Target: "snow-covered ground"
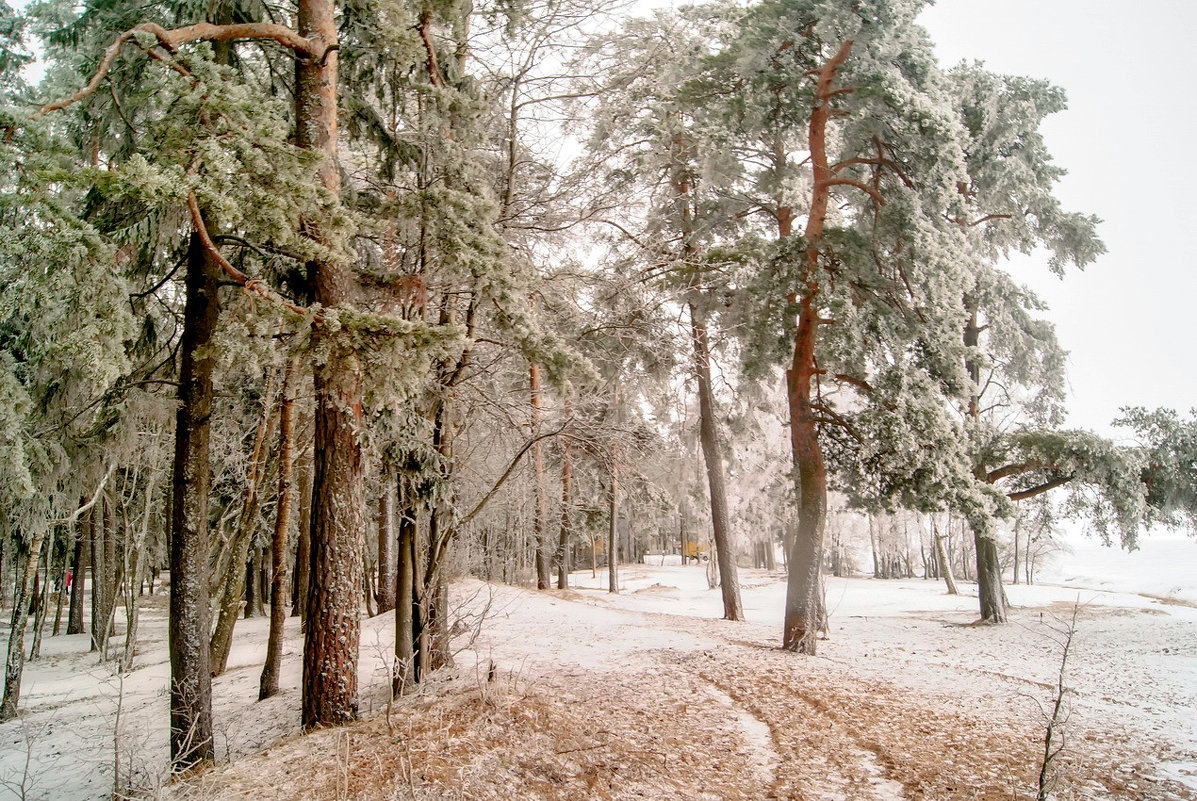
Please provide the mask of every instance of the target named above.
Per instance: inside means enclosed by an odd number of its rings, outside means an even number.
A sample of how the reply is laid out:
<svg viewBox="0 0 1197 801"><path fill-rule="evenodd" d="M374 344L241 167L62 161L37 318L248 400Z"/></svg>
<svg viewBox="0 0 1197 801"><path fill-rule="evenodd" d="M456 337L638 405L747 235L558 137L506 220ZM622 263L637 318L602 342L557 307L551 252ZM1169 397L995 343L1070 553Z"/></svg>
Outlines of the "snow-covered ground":
<svg viewBox="0 0 1197 801"><path fill-rule="evenodd" d="M86 652L85 636L45 638L42 658L26 666L21 719L0 725L0 797L64 799L109 798L115 787L194 798L588 798L1028 798L1044 726L1038 706L1050 699L1060 668L1059 632L1079 598L1079 622L1065 680L1072 692L1059 798L1197 798L1197 542L1163 538L1130 555L1082 543L1040 577L1053 583L1006 588L1014 609L1009 626L975 627L975 588L964 583L961 596L948 596L939 582L828 579L830 633L813 660L778 651L785 577L749 569L741 572L747 622L722 622L719 591L708 589L702 566L623 566L620 594L606 593L606 573L574 572L570 591L544 593L465 580L454 586L454 601L462 610L487 611L480 635L457 655L457 678L399 702L382 723L394 623L390 614L364 621L361 651L362 708L368 722L297 739L300 639L296 619L288 620L281 696L259 703L255 699L267 624L262 618L239 622L229 669L214 685L218 754L229 763L174 788L162 788L168 704L164 598L146 599L136 668L121 678Z"/></svg>

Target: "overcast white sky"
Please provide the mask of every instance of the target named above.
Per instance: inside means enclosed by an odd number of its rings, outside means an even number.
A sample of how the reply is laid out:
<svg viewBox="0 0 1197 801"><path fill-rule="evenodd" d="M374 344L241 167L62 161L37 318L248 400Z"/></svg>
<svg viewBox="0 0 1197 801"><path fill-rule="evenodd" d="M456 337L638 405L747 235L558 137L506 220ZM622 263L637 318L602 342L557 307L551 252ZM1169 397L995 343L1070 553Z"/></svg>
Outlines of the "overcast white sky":
<svg viewBox="0 0 1197 801"><path fill-rule="evenodd" d="M944 66L975 58L994 71L1048 79L1067 90L1070 109L1047 120L1044 133L1057 162L1069 171L1057 193L1068 209L1096 214L1105 221L1099 229L1109 253L1082 272L1072 272L1062 282L1046 272L1046 258L1033 258L1012 267L1018 278L1036 289L1049 304L1061 343L1070 351L1069 425L1111 433L1108 425L1122 405L1168 406L1186 413L1197 404L1197 359L1193 348L1197 309L1197 198L1197 3L1190 0L1143 0L1130 4L1108 0L940 0L919 19L930 33Z"/></svg>

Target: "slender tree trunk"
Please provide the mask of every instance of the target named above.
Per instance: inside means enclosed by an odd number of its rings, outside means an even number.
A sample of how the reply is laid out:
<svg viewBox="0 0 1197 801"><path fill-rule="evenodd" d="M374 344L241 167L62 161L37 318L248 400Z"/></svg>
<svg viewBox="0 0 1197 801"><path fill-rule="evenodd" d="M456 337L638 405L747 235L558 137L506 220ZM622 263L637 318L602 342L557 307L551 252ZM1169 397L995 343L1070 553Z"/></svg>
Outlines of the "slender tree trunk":
<svg viewBox="0 0 1197 801"><path fill-rule="evenodd" d="M280 404L278 481L275 524L271 547L272 560L270 620L266 657L259 683L259 701L278 694L285 615L285 597L287 544L294 499L293 485L295 400L300 364L299 356L292 356L288 362L284 379Z"/></svg>
<svg viewBox="0 0 1197 801"><path fill-rule="evenodd" d="M1020 553L1019 549L1020 541L1020 535L1021 519L1015 521L1015 524L1013 533L1014 541L1013 566L1012 576L1013 574L1013 584L1017 585L1019 581Z"/></svg>
<svg viewBox="0 0 1197 801"><path fill-rule="evenodd" d="M568 434L562 438L562 494L559 537L556 557L558 576L558 589L568 589L569 561L568 548L572 533L572 449ZM567 421L571 415L570 405L566 400L564 412Z"/></svg>
<svg viewBox="0 0 1197 801"><path fill-rule="evenodd" d="M734 552L726 493L722 448L718 437L711 380L708 336L704 312L697 303L691 302L690 308L695 366L698 387L700 418L700 439L704 455L709 487L713 530L725 619L742 620L744 616Z"/></svg>
<svg viewBox="0 0 1197 801"><path fill-rule="evenodd" d="M549 548L547 529L547 507L544 484L544 463L542 442L537 438L533 445L533 480L534 502L533 532L535 541L535 562L538 590L550 589L551 583ZM529 367L532 416L532 437L540 437L542 408L540 378L540 367L533 362Z"/></svg>
<svg viewBox="0 0 1197 801"><path fill-rule="evenodd" d="M295 574L291 615L303 618L306 614L306 603L308 592L310 569L310 551L311 507L313 484L313 449L304 448L298 460L297 475L299 486L299 504L297 520L297 538L294 565Z"/></svg>
<svg viewBox="0 0 1197 801"><path fill-rule="evenodd" d="M116 521L115 504L111 497L107 496L102 499L102 505L105 524L103 528L104 536L104 591L103 595L104 609L103 641L101 649L101 660L107 660L110 641L115 631L115 614L119 589L124 575L123 561L117 558L117 548L118 526Z"/></svg>
<svg viewBox="0 0 1197 801"><path fill-rule="evenodd" d="M257 613L257 606L258 588L257 583L258 567L257 562L259 557L257 548L250 546L246 548L246 557L244 569L244 580L243 584L244 592L244 609L243 614L245 619L252 619ZM232 632L230 628L229 637L230 642ZM216 674L222 673L223 669Z"/></svg>
<svg viewBox="0 0 1197 801"><path fill-rule="evenodd" d="M62 553L62 557L55 572L54 584L57 588L55 617L51 636L59 636L61 628L61 621L64 599L68 592L67 581L66 577L68 573L71 557L71 539L64 530Z"/></svg>
<svg viewBox="0 0 1197 801"><path fill-rule="evenodd" d="M948 595L957 595L958 592L953 575L951 565L951 561L944 546L945 535L940 535L937 530L935 525L934 518L932 518L932 533L937 561L946 583Z"/></svg>
<svg viewBox="0 0 1197 801"><path fill-rule="evenodd" d="M89 515L91 520L89 540L87 544L88 552L88 560L92 586L90 605L89 633L90 637L89 651L99 651L101 621L103 616L103 520L98 508L94 507Z"/></svg>
<svg viewBox="0 0 1197 801"><path fill-rule="evenodd" d="M198 235L192 234L188 253L179 391L172 486L172 516L170 546L171 578L169 644L171 668L170 702L171 714L170 748L172 772L181 772L214 758L211 707L211 680L209 664L209 554L208 503L210 483L209 446L213 396L214 338L219 314L218 293L220 275L218 267L207 256Z"/></svg>
<svg viewBox="0 0 1197 801"><path fill-rule="evenodd" d="M42 638L48 612L48 601L49 595L52 590L52 583L50 575L52 558L54 549L54 535L52 530L46 538L44 545L45 553L43 563L40 589L35 586L33 641L29 654L29 660L34 661L39 657Z"/></svg>
<svg viewBox="0 0 1197 801"><path fill-rule="evenodd" d="M799 499L797 533L790 556L783 634L783 649L812 655L816 653L817 631L822 624L821 569L827 501L826 470L818 434L812 388L817 369L815 355L820 317L817 305L821 268L819 257L833 176L828 163L826 138L836 75L854 45L848 39L819 72L815 105L809 124L809 145L813 176L813 188L805 235L807 247L804 256L803 277L805 289L799 300L799 312L792 364L787 373L787 393L791 424L791 444ZM789 215L779 215L779 235L787 236Z"/></svg>
<svg viewBox="0 0 1197 801"><path fill-rule="evenodd" d="M84 633L84 602L86 582L86 571L89 566L89 544L91 537L91 517L83 514L78 523L72 563L70 594L70 605L68 615L67 635Z"/></svg>
<svg viewBox="0 0 1197 801"><path fill-rule="evenodd" d="M4 694L0 700L0 722L11 720L17 716L24 662L24 639L30 604L30 596L33 591L43 543L48 533L44 529L35 535L29 549L29 554L23 571L18 575L14 593L11 623L5 671Z"/></svg>
<svg viewBox="0 0 1197 801"><path fill-rule="evenodd" d="M396 486L394 473L384 471L382 483L383 489L378 501L377 594L377 612L381 614L393 610L396 604L396 576L394 506Z"/></svg>
<svg viewBox="0 0 1197 801"><path fill-rule="evenodd" d="M415 595L416 535L415 500L410 477L399 473L396 482L396 493L399 499L398 552L396 579L395 651L396 665L392 691L395 696L404 691L414 678L414 614L418 601Z"/></svg>
<svg viewBox="0 0 1197 801"><path fill-rule="evenodd" d="M617 594L619 590L618 581L618 560L619 556L618 539L619 499L619 462L618 445L612 444L610 450L609 518L608 547L608 565L609 593Z"/></svg>
<svg viewBox="0 0 1197 801"><path fill-rule="evenodd" d="M125 571L127 577L125 595L126 627L124 648L121 659L121 669L126 672L132 668L139 625L140 599L140 581L145 561L145 545L151 523L153 512L157 506L156 495L159 476L157 471L151 467L144 491L145 501L142 518L133 543L127 543L125 551L125 560L128 565Z"/></svg>
<svg viewBox="0 0 1197 801"><path fill-rule="evenodd" d="M273 367L269 370L262 400L263 404L247 469L246 482L241 511L231 545L232 555L219 590L216 625L211 635L209 664L213 678L225 672L231 647L234 629L244 598L247 618L254 615L256 572L251 557L252 541L261 506L261 484L264 476L270 437L276 416L277 373Z"/></svg>

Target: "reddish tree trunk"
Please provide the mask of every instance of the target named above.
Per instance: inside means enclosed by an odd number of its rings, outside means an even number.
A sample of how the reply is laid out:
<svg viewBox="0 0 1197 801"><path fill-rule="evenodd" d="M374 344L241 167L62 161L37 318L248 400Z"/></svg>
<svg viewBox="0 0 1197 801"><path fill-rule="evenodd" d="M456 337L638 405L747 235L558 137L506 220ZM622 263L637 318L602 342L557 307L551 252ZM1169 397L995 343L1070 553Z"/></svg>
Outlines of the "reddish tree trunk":
<svg viewBox="0 0 1197 801"><path fill-rule="evenodd" d="M820 577L827 502L826 472L812 400L812 385L817 369L815 357L820 321L817 299L820 291L820 251L833 176L828 163L826 141L835 77L851 51L853 42L849 39L819 72L815 106L809 124L809 144L814 183L805 233L807 248L804 255L803 275L805 286L800 299L800 309L792 364L787 373L787 395L791 421L791 444L799 496L798 529L788 560L789 571L783 633L783 648L812 655L816 652L817 632L822 623L822 605ZM779 217L779 230L789 226Z"/></svg>
<svg viewBox="0 0 1197 801"><path fill-rule="evenodd" d="M364 542L364 498L360 431L362 427L362 367L352 342L328 325L317 324L312 332L313 351L325 354L315 371L315 472L312 504L310 570L304 645L302 693L302 727L343 724L357 717L357 671ZM299 36L324 45L321 57L296 59L297 144L322 156L317 176L334 197L340 196L340 176L337 158L337 30L333 0L299 0L297 18ZM350 263L327 256L313 264L314 299L321 307L333 309L353 304L356 283ZM317 241L328 238L316 220L308 224Z"/></svg>

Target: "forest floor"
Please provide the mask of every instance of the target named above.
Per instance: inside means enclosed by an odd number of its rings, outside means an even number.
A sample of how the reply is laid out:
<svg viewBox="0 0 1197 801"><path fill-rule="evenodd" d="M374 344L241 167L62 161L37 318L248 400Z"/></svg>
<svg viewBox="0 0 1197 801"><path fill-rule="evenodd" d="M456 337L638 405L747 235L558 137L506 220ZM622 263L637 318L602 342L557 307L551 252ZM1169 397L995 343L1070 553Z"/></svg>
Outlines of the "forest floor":
<svg viewBox="0 0 1197 801"><path fill-rule="evenodd" d="M130 795L184 799L811 799L1034 799L1048 705L1060 668L1059 636L1078 597L1082 608L1064 682L1070 689L1054 798L1197 799L1197 606L1187 599L1038 585L1009 587L1013 616L1009 626L974 626L976 595L947 596L938 582L828 579L830 632L813 659L778 650L784 576L755 570L741 571L747 622L719 621L720 591L708 589L702 567L624 566L619 595L605 592L605 574L573 573L571 590L543 592L464 579L454 585L453 602L465 622L452 670L387 706L393 615L364 620L361 650L361 723L297 737L301 643L296 620L288 620L282 695L255 701L266 629L264 618L240 621L229 669L214 685L217 746L223 764L164 787L166 695L165 598L147 598L136 668L121 678L91 655L80 637L45 637L42 658L27 667L22 719L0 726L0 778L11 797L70 799L111 797L113 786Z"/></svg>

